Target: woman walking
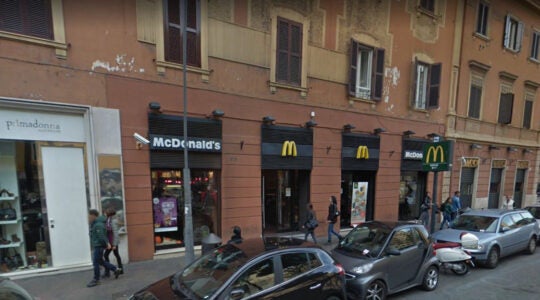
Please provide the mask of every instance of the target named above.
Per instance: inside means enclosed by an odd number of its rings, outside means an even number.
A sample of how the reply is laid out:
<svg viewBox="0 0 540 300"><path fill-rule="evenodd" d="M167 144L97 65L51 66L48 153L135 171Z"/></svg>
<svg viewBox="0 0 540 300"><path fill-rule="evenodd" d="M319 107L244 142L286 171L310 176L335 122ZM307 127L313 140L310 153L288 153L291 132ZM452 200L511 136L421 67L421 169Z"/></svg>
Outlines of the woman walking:
<svg viewBox="0 0 540 300"><path fill-rule="evenodd" d="M448 197L441 205L441 211L443 215L443 219L440 226L440 230L442 230L446 224L447 227L449 227L451 221L452 209L452 198Z"/></svg>
<svg viewBox="0 0 540 300"><path fill-rule="evenodd" d="M315 236L314 231L318 225L318 221L317 221L315 212L311 203L308 203L307 208L307 215L306 220L304 224L305 230L306 228L305 239L303 240L307 241L308 235L312 235L311 236L315 244L317 244L317 241Z"/></svg>
<svg viewBox="0 0 540 300"><path fill-rule="evenodd" d="M119 240L119 228L117 219L115 218L116 212L114 208L110 207L105 212L107 218L106 223L107 237L112 247L105 251L104 256L106 262L110 262L109 257L110 253L113 252L117 262L118 269L120 274L123 274L123 267L121 259L118 248ZM103 277L109 277L110 275L107 269Z"/></svg>
<svg viewBox="0 0 540 300"><path fill-rule="evenodd" d="M328 223L328 239L327 243L331 245L331 240L332 234L337 236L340 241L342 239L341 235L334 230L334 225L337 221L340 214L337 204L337 200L335 196L331 196L330 199L330 203L328 211L329 211L327 219Z"/></svg>

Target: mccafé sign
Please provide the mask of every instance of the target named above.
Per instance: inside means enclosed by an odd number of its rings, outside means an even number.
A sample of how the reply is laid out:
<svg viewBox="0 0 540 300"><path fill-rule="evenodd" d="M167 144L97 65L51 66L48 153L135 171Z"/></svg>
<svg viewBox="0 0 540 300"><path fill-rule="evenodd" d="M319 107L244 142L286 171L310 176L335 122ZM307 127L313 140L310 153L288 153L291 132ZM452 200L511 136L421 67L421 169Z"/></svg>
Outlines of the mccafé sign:
<svg viewBox="0 0 540 300"><path fill-rule="evenodd" d="M221 152L222 144L221 139L212 138L208 138L190 137L187 142L182 138L172 136L158 135L149 135L150 139L150 149L161 150L172 150L183 151L187 147L188 151L205 152Z"/></svg>
<svg viewBox="0 0 540 300"><path fill-rule="evenodd" d="M452 164L452 157L453 143L450 141L444 141L442 142L431 143L424 145L422 162L424 171L447 171L451 168Z"/></svg>

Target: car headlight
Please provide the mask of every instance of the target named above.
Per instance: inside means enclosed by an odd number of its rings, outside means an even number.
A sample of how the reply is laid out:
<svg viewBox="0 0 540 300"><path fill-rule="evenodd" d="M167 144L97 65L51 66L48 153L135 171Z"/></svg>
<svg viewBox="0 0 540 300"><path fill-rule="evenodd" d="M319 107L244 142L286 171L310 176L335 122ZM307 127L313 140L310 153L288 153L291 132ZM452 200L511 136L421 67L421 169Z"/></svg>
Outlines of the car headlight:
<svg viewBox="0 0 540 300"><path fill-rule="evenodd" d="M357 274L364 274L370 271L373 267L373 263L367 263L369 264L364 264L353 268L352 271Z"/></svg>

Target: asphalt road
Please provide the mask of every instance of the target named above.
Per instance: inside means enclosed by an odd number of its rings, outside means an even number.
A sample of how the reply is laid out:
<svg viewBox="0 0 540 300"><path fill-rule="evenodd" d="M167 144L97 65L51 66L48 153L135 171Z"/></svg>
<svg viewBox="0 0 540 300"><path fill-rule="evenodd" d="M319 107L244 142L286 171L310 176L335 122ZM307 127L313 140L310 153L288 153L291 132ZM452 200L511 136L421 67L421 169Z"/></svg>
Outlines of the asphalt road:
<svg viewBox="0 0 540 300"><path fill-rule="evenodd" d="M442 272L440 278L439 286L435 291L427 292L417 288L393 295L389 298L393 300L407 300L412 299L416 300L425 299L458 299L462 300L471 299L510 299L514 300L531 299L540 299L540 246L533 255L527 255L519 253L515 255L501 259L497 268L493 269L478 267L471 269L470 273L464 276L458 276L450 272L446 273Z"/></svg>

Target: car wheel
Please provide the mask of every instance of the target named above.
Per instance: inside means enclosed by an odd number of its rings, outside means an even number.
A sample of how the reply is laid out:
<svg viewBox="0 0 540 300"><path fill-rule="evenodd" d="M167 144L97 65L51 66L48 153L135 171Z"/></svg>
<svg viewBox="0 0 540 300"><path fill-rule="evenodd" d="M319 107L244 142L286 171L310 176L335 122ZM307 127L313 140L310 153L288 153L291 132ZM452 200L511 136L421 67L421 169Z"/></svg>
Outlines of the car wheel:
<svg viewBox="0 0 540 300"><path fill-rule="evenodd" d="M485 264L487 268L493 269L497 267L499 260L499 249L496 247L492 247L489 252L487 258L486 264Z"/></svg>
<svg viewBox="0 0 540 300"><path fill-rule="evenodd" d="M436 289L438 285L439 281L439 272L438 268L434 266L430 266L427 270L424 276L422 284L422 288L427 291L431 291Z"/></svg>
<svg viewBox="0 0 540 300"><path fill-rule="evenodd" d="M366 298L364 299L371 300L382 300L386 299L386 295L387 293L385 284L381 281L377 280L369 284L368 288L366 290Z"/></svg>
<svg viewBox="0 0 540 300"><path fill-rule="evenodd" d="M529 254L534 254L536 250L536 240L533 236L529 241L528 246L526 250L526 253Z"/></svg>

